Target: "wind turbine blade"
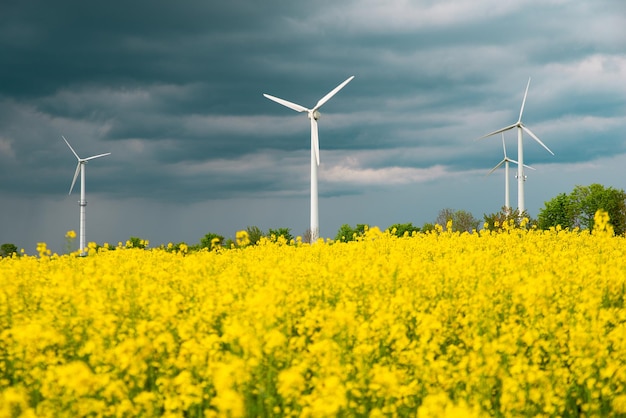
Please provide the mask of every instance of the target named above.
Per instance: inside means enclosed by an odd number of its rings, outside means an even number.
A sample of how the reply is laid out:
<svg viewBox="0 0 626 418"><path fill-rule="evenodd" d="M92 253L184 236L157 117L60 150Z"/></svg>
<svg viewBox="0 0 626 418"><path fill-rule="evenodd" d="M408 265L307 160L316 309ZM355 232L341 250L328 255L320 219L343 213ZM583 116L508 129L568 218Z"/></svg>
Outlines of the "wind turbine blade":
<svg viewBox="0 0 626 418"><path fill-rule="evenodd" d="M64 136L62 134L62 137L72 152L76 157L79 161L80 159L80 157L78 155L71 146Z"/></svg>
<svg viewBox="0 0 626 418"><path fill-rule="evenodd" d="M518 123L521 122L523 112L528 91L531 79L529 78L525 92L523 99L522 105L520 111L519 120L518 118Z"/></svg>
<svg viewBox="0 0 626 418"><path fill-rule="evenodd" d="M311 116L310 121L311 119L311 139L316 160L317 165L319 166L320 162L319 150L319 146L318 127L317 122L314 117Z"/></svg>
<svg viewBox="0 0 626 418"><path fill-rule="evenodd" d="M502 131L501 135L502 137L502 141L504 156L504 158L506 161L507 157L505 142L504 133Z"/></svg>
<svg viewBox="0 0 626 418"><path fill-rule="evenodd" d="M272 96L268 94L263 94L263 96L282 105L298 112L302 112L310 110L302 106L274 96Z"/></svg>
<svg viewBox="0 0 626 418"><path fill-rule="evenodd" d="M110 155L112 153L103 153L105 154L101 154L93 156L83 159L83 161L87 161L98 158Z"/></svg>
<svg viewBox="0 0 626 418"><path fill-rule="evenodd" d="M326 95L321 99L319 100L313 110L317 110L331 98L347 84L356 76L351 76Z"/></svg>
<svg viewBox="0 0 626 418"><path fill-rule="evenodd" d="M71 195L73 188L80 172L81 166L81 162L79 161L76 168L75 175L74 175L68 195Z"/></svg>
<svg viewBox="0 0 626 418"><path fill-rule="evenodd" d="M504 159L500 162L487 173L487 176L494 172L497 169L504 163L508 160Z"/></svg>
<svg viewBox="0 0 626 418"><path fill-rule="evenodd" d="M478 140L486 138L490 136L495 135L499 133L502 133L513 128L517 126L517 124L513 124L501 129L495 131L478 138Z"/></svg>
<svg viewBox="0 0 626 418"><path fill-rule="evenodd" d="M523 125L521 125L521 128L527 133L536 141L547 150L550 154L554 155L554 153L537 137L531 130L527 128Z"/></svg>
<svg viewBox="0 0 626 418"><path fill-rule="evenodd" d="M519 165L519 162L515 160L511 159L508 159L508 161L513 163L517 165ZM530 169L535 170L537 170L533 167L525 164L523 166Z"/></svg>

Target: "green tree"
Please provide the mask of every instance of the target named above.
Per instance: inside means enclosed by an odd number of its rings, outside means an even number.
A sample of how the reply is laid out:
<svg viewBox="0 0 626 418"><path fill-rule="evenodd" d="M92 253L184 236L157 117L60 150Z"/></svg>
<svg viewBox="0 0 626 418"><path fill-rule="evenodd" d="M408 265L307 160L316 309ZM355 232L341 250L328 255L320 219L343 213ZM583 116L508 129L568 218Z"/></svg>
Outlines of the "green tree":
<svg viewBox="0 0 626 418"><path fill-rule="evenodd" d="M261 238L265 236L263 232L259 227L255 226L248 226L246 229L251 246L252 245L257 245Z"/></svg>
<svg viewBox="0 0 626 418"><path fill-rule="evenodd" d="M335 238L335 241L346 242L355 240L359 237L364 235L365 230L370 227L366 224L358 224L353 228L347 224L343 224L339 229Z"/></svg>
<svg viewBox="0 0 626 418"><path fill-rule="evenodd" d="M484 214L483 216L485 228L489 230L497 230L502 229L505 224L507 224L516 228L521 228L522 219L527 219L524 225L524 229L529 229L538 223L537 221L530 216L527 211L520 213L518 209L512 210L504 205L499 212L488 214Z"/></svg>
<svg viewBox="0 0 626 418"><path fill-rule="evenodd" d="M166 251L167 252L179 252L181 251L181 247L184 248L189 248L189 246L184 242L180 242L175 244L172 243L167 245L161 244L160 248Z"/></svg>
<svg viewBox="0 0 626 418"><path fill-rule="evenodd" d="M432 231L435 229L435 225L433 223L427 222L423 224L421 228L421 231L425 233L428 232Z"/></svg>
<svg viewBox="0 0 626 418"><path fill-rule="evenodd" d="M201 239L198 245L198 249L205 248L211 249L215 248L219 248L223 245L224 238L223 236L215 233L209 232Z"/></svg>
<svg viewBox="0 0 626 418"><path fill-rule="evenodd" d="M574 215L570 197L565 193L561 193L549 201L544 202L544 208L540 209L538 216L538 227L541 229L549 229L550 227L559 225L563 228L573 228L575 215Z"/></svg>
<svg viewBox="0 0 626 418"><path fill-rule="evenodd" d="M465 231L470 232L478 228L480 221L473 216L470 212L463 210L455 210L448 208L444 208L439 213L435 222L443 227L444 230L447 230L447 223L452 220L452 231L455 232L459 231L461 232Z"/></svg>
<svg viewBox="0 0 626 418"><path fill-rule="evenodd" d="M388 227L387 230L392 233L395 229L395 235L399 237L403 237L406 232L409 236L411 236L413 232L419 232L420 228L415 226L414 227L412 223L407 223L403 224L394 224Z"/></svg>
<svg viewBox="0 0 626 418"><path fill-rule="evenodd" d="M595 213L600 209L606 211L609 215L610 221L617 235L623 234L626 230L626 193L622 190L618 190L611 187L606 188L599 184L592 184L589 186L576 186L570 195L570 203L574 209L575 217L575 225L585 229L593 230Z"/></svg>
<svg viewBox="0 0 626 418"><path fill-rule="evenodd" d="M19 255L18 249L17 246L11 243L5 243L0 246L0 257L11 257L13 253Z"/></svg>
<svg viewBox="0 0 626 418"><path fill-rule="evenodd" d="M335 240L336 241L343 242L347 242L353 240L354 231L352 227L348 224L343 224L339 229L336 235Z"/></svg>
<svg viewBox="0 0 626 418"><path fill-rule="evenodd" d="M130 248L134 248L145 249L148 245L148 241L140 238L138 237L131 236L127 242L127 247Z"/></svg>
<svg viewBox="0 0 626 418"><path fill-rule="evenodd" d="M592 184L588 186L577 185L569 195L562 193L544 203L544 207L540 211L538 217L538 226L544 230L559 225L564 228L578 228L593 230L594 216L597 210L602 209L609 214L610 222L616 234L621 235L626 232L626 194L623 190L610 187L606 188L599 184Z"/></svg>
<svg viewBox="0 0 626 418"><path fill-rule="evenodd" d="M290 228L281 228L273 229L269 228L268 235L273 241L277 241L279 237L283 236L285 240L289 243L295 238L292 236Z"/></svg>
<svg viewBox="0 0 626 418"><path fill-rule="evenodd" d="M436 218L434 223L442 226L445 231L446 227L446 226L449 221L453 221L453 226L454 224L454 209L449 208L445 208L440 210Z"/></svg>

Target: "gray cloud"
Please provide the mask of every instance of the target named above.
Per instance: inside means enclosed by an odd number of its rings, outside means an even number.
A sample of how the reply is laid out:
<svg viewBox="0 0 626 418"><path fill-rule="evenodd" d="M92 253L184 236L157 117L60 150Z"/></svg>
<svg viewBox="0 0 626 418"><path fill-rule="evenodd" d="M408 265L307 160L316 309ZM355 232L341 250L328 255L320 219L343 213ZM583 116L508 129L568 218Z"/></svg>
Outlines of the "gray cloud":
<svg viewBox="0 0 626 418"><path fill-rule="evenodd" d="M55 217L65 229L77 228L75 197L66 197L76 161L60 138L64 134L82 156L111 151L111 156L88 165L87 193L107 208L108 216L89 203L89 221L121 225L93 231L92 239L128 238L127 212L153 212L134 219L138 231L161 237L155 229L194 242L211 227L232 235L232 228L283 221L297 233L305 231L308 220L310 137L307 117L263 98L265 92L309 107L351 74L357 77L320 110L320 210L323 234L331 236L341 223L431 222L439 208L453 206L477 211L476 216L501 207L501 181L483 175L503 157L499 138L474 139L517 120L527 78L532 77L523 120L555 153L553 157L526 136L525 161L539 168L529 176L526 202L535 212L556 188L551 186L574 187L572 182L599 179L597 162L625 155L626 73L626 11L620 1L578 2L571 0L462 1L414 2L366 0L337 2L322 0L314 6L283 0L212 3L196 0L181 4L163 1L89 3L65 0L54 4L41 1L9 2L0 16L0 176L0 194L18 207L30 201L41 207L17 212L20 217ZM54 241L60 227L25 220L0 223L0 240L32 246L34 239ZM163 227L163 214L171 214L181 235ZM516 156L515 132L506 135L510 155ZM623 177L623 166L616 164L611 179ZM422 193L429 197L413 201L405 197ZM551 176L538 181L542 166ZM203 217L221 220L215 224L203 223ZM285 206L298 213L286 217Z"/></svg>

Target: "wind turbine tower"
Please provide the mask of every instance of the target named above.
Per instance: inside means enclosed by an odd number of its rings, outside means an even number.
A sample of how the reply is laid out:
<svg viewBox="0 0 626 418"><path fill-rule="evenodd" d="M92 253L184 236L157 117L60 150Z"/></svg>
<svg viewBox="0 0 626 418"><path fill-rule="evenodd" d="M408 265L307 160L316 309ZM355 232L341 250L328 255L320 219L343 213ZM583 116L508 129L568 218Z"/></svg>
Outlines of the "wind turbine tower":
<svg viewBox="0 0 626 418"><path fill-rule="evenodd" d="M505 165L505 209L509 214L511 210L510 202L509 183L509 163L511 162L518 165L518 162L508 157L507 155L504 136L504 133L502 133L502 141L504 156L503 160L499 162L496 166L491 169L487 175L491 174L503 164ZM525 167L534 170L532 166L525 165Z"/></svg>
<svg viewBox="0 0 626 418"><path fill-rule="evenodd" d="M514 128L517 128L518 138L518 159L517 163L518 169L517 175L518 187L518 207L520 214L524 212L525 208L524 195L524 183L526 179L524 172L523 139L523 132L525 132L533 138L537 142L547 150L550 154L555 155L533 132L521 122L526 99L530 83L530 78L529 78L523 99L518 120L517 122L513 124L485 135L479 139L485 138L493 135L507 131Z"/></svg>
<svg viewBox="0 0 626 418"><path fill-rule="evenodd" d="M316 242L319 237L319 223L318 200L318 169L320 162L318 128L317 122L320 117L319 108L320 108L355 77L351 76L322 98L317 103L313 108L309 109L305 107L268 94L263 94L263 96L282 105L298 112L307 112L311 127L311 176L310 181L311 185L310 214L310 225L311 243Z"/></svg>
<svg viewBox="0 0 626 418"><path fill-rule="evenodd" d="M80 213L79 236L79 248L82 256L85 256L86 238L85 240L86 232L86 220L85 218L87 201L85 199L85 166L88 161L98 158L110 155L111 153L100 154L85 158L80 158L63 135L63 139L77 159L78 162L71 186L68 194L70 195L80 172L81 180L81 191L79 205Z"/></svg>

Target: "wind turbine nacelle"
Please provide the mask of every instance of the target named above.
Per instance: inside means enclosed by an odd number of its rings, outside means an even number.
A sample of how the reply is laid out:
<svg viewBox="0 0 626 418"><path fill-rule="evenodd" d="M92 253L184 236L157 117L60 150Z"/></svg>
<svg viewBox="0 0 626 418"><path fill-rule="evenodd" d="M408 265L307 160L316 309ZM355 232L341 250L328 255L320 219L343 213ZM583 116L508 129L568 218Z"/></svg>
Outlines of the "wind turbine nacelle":
<svg viewBox="0 0 626 418"><path fill-rule="evenodd" d="M311 116L316 120L320 120L319 119L321 116L320 112L317 110L312 111L314 112L309 112L308 116L310 120Z"/></svg>

